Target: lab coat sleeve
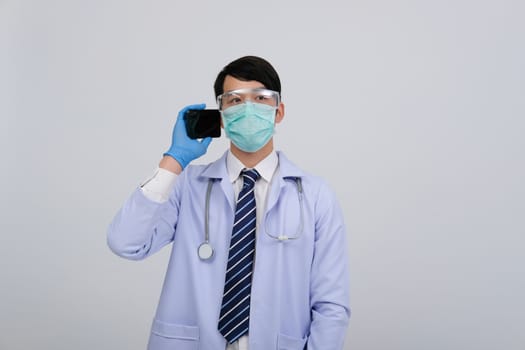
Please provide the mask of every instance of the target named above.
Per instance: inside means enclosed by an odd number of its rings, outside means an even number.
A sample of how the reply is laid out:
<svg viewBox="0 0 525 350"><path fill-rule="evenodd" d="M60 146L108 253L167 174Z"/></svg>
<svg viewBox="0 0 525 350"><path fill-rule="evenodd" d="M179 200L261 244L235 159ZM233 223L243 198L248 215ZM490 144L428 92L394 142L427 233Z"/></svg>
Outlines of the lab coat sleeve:
<svg viewBox="0 0 525 350"><path fill-rule="evenodd" d="M349 274L346 230L341 209L338 205L335 194L324 184L319 191L316 206L316 216L314 252L312 263L310 296L311 304L311 323L307 346L307 350L319 350L342 349L350 317L349 296Z"/></svg>
<svg viewBox="0 0 525 350"><path fill-rule="evenodd" d="M108 245L113 252L121 257L133 260L139 260L143 259L159 250L164 246L172 241L178 217L180 201L179 200L181 188L184 179L183 172L177 179L174 188L171 192L167 201L160 203L147 198L140 188L136 189L118 212L109 226L107 237L107 241Z"/></svg>

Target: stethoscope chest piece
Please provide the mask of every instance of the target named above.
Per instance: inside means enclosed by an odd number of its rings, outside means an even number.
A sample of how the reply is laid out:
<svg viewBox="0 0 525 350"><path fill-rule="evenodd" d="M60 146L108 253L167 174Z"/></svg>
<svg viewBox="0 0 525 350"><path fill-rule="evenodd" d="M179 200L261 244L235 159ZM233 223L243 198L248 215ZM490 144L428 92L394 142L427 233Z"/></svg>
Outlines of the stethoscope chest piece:
<svg viewBox="0 0 525 350"><path fill-rule="evenodd" d="M207 242L203 242L198 248L198 255L201 260L207 260L211 258L212 257L214 252L212 246Z"/></svg>

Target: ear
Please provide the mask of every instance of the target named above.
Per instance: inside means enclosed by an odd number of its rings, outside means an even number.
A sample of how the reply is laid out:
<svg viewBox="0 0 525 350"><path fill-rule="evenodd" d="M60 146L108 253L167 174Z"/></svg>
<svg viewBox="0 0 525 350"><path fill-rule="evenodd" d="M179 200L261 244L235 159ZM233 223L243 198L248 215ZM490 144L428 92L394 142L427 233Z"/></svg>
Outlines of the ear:
<svg viewBox="0 0 525 350"><path fill-rule="evenodd" d="M280 103L280 104L277 109L275 119L275 124L277 124L281 122L283 120L285 112L285 107L283 103Z"/></svg>

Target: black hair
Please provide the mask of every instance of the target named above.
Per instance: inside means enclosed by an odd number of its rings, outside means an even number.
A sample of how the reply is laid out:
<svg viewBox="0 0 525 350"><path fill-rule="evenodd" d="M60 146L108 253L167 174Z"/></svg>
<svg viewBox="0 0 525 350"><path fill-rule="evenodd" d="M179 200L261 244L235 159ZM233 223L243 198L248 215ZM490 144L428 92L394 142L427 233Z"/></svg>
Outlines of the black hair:
<svg viewBox="0 0 525 350"><path fill-rule="evenodd" d="M244 81L257 81L263 84L265 88L281 93L281 85L279 77L277 73L271 64L263 58L255 56L245 56L231 62L221 70L216 79L214 85L214 91L216 97L222 94L224 81L227 75L233 76L235 78Z"/></svg>

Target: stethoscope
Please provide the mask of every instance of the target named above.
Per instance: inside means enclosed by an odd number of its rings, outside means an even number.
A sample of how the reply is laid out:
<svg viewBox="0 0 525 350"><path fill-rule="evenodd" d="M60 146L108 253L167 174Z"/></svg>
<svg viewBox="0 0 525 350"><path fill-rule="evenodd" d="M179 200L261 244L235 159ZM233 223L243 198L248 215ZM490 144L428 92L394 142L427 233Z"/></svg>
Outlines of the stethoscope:
<svg viewBox="0 0 525 350"><path fill-rule="evenodd" d="M264 229L265 233L271 238L281 242L289 240L294 240L300 237L304 229L304 220L303 197L303 191L302 182L300 177L285 177L284 180L291 180L295 182L300 208L300 222L295 236L288 236L283 234L279 235L274 235L268 232L266 225L268 220L265 220ZM198 255L201 260L208 260L213 256L214 250L209 241L209 208L211 192L215 179L209 179L207 187L205 205L205 238L198 248Z"/></svg>

